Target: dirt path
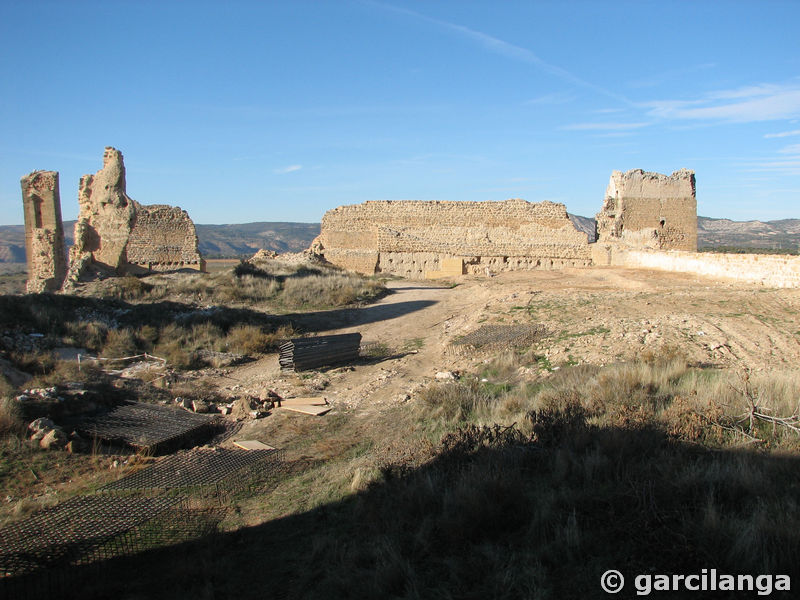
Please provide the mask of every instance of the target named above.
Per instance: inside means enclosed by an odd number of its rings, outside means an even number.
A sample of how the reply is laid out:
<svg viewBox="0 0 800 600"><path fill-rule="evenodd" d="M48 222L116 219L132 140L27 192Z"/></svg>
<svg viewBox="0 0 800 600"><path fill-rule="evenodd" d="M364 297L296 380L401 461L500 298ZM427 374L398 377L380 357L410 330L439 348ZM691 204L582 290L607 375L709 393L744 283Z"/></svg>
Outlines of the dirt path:
<svg viewBox="0 0 800 600"><path fill-rule="evenodd" d="M691 363L738 369L746 367L756 370L795 369L800 359L800 290L782 290L718 282L678 274L613 268L508 273L492 278L466 277L454 287L406 281L390 282L391 293L372 306L332 312L323 333L360 332L366 349L383 349L380 355L347 367L308 373L280 373L276 354L237 368L215 383L234 398L245 393L263 397L270 388L285 396L324 395L338 409L355 409L357 414L367 414L384 406L409 401L421 387L433 382L437 372L450 370L477 371L492 354L454 352L451 342L455 337L475 330L484 324L541 323L551 334L533 350L543 358L523 375L534 380L548 375L552 367L584 363L600 365L668 352L684 355ZM325 321L325 312L316 317Z"/></svg>

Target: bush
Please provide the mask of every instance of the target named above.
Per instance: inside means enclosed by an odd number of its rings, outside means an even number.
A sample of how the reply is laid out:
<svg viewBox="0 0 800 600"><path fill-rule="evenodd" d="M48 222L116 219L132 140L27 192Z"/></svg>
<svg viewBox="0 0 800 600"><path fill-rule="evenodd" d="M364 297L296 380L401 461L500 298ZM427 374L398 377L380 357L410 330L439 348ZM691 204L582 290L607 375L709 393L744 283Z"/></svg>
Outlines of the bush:
<svg viewBox="0 0 800 600"><path fill-rule="evenodd" d="M139 350L136 338L131 330L127 329L113 329L108 332L105 343L102 350L102 356L109 358L119 358L131 356L139 354Z"/></svg>

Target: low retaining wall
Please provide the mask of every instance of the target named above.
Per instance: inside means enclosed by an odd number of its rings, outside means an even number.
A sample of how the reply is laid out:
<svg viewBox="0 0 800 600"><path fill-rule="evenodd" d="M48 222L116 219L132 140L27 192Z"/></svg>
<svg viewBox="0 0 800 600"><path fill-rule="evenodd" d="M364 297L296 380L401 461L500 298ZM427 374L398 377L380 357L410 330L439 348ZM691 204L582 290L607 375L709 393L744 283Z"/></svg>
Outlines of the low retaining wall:
<svg viewBox="0 0 800 600"><path fill-rule="evenodd" d="M770 287L784 288L789 287L800 287L800 256L750 254L704 253L677 251L652 251L628 250L613 254L612 264L627 267L640 267L667 271L689 273L720 279L757 283Z"/></svg>

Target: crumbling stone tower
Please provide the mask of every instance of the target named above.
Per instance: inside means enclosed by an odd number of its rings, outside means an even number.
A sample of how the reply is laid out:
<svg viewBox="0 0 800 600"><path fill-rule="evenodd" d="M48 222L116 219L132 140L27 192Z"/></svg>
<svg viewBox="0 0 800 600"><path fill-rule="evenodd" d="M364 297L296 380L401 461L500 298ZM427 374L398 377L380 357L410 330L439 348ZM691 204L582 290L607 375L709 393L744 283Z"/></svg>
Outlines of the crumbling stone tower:
<svg viewBox="0 0 800 600"><path fill-rule="evenodd" d="M630 248L697 251L697 209L694 172L683 168L669 176L636 169L625 172L613 171L608 185L602 210L596 216L598 245L615 244Z"/></svg>
<svg viewBox="0 0 800 600"><path fill-rule="evenodd" d="M23 201L28 274L27 289L28 293L40 293L46 291L57 291L66 277L66 258L60 200L58 171L35 171L21 178Z"/></svg>

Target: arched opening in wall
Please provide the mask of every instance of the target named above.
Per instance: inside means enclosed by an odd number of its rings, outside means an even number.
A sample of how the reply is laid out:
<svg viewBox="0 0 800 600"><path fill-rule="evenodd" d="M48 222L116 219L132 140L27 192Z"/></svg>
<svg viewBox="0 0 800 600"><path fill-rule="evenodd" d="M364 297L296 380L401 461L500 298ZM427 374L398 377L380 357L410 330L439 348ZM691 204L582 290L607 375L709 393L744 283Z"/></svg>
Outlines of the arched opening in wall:
<svg viewBox="0 0 800 600"><path fill-rule="evenodd" d="M42 208L43 200L40 196L33 196L34 218L34 224L35 228L42 228L43 226Z"/></svg>
<svg viewBox="0 0 800 600"><path fill-rule="evenodd" d="M666 221L663 217L659 222L662 229L665 227Z"/></svg>

